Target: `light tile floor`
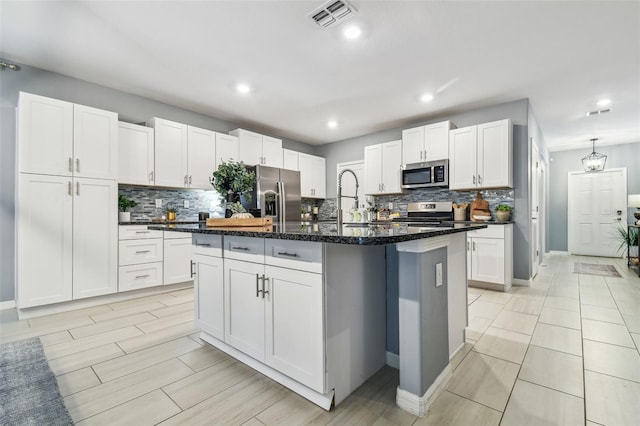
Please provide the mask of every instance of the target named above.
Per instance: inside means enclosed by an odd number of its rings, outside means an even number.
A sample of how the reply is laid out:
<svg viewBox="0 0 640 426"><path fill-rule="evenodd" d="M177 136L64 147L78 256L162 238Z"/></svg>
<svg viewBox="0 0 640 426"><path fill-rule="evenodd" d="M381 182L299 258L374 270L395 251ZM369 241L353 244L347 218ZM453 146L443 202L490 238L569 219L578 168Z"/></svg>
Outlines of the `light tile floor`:
<svg viewBox="0 0 640 426"><path fill-rule="evenodd" d="M18 322L14 311L0 311L0 342L7 342L39 335L72 419L80 425L211 424L277 425L289 424L468 425L532 425L555 424L640 425L640 280L621 260L578 256L548 255L531 287L514 287L506 293L469 288L469 323L466 346L452 359L453 377L422 419L396 408L395 393L399 378L397 370L386 366L331 412L325 411L201 341L193 321L193 291L189 289ZM623 278L572 274L574 261L615 264Z"/></svg>

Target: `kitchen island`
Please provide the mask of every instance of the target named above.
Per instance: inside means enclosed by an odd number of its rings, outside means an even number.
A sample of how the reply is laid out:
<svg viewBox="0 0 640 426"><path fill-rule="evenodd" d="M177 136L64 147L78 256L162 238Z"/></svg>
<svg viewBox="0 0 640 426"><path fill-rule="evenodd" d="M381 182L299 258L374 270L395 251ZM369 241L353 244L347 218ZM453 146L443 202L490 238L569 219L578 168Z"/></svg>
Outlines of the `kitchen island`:
<svg viewBox="0 0 640 426"><path fill-rule="evenodd" d="M326 409L338 404L386 363L395 358L386 350L387 307L387 285L394 282L397 287L398 325L400 344L395 364L400 367L400 384L397 391L397 402L400 408L422 416L436 392L451 377L449 359L462 347L467 319L466 286L466 232L486 225L452 224L436 227L414 227L398 224L338 227L330 223L310 224L288 223L283 226L260 228L208 228L203 225L151 225L148 229L192 233L196 320L202 331L202 339ZM389 247L397 253L395 261L388 259Z"/></svg>

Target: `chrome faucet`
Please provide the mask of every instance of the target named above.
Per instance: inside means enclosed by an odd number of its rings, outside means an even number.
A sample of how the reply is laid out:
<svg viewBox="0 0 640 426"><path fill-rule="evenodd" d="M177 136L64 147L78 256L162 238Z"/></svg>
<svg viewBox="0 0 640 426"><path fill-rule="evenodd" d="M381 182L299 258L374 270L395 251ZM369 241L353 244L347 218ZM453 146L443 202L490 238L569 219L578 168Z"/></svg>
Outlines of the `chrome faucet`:
<svg viewBox="0 0 640 426"><path fill-rule="evenodd" d="M356 187L354 196L344 196L348 198L353 198L355 202L355 208L358 209L358 189L359 185L357 176L353 170L349 169L343 169L338 176L338 181L337 204L337 223L338 231L341 227L343 222L342 217L342 208L341 204L342 192L342 177L345 172L350 172L354 176Z"/></svg>

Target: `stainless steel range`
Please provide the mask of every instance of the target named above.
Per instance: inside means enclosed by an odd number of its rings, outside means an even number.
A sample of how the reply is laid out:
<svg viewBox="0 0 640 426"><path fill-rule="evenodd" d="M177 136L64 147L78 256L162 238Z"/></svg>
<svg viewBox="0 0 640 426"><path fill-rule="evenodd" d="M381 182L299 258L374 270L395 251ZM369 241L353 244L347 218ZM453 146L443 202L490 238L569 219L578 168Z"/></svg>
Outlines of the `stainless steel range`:
<svg viewBox="0 0 640 426"><path fill-rule="evenodd" d="M427 226L449 226L443 222L453 222L453 202L433 201L423 201L421 202L409 203L407 210L407 217L394 218L392 222L398 222L405 223L409 226L418 226L422 227Z"/></svg>

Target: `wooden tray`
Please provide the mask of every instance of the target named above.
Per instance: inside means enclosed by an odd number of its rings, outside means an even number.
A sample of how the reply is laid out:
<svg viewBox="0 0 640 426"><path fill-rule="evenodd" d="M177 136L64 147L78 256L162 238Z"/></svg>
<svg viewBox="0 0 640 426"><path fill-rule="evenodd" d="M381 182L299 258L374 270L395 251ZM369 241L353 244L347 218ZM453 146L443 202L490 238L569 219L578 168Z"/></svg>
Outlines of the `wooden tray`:
<svg viewBox="0 0 640 426"><path fill-rule="evenodd" d="M268 217L263 218L210 218L206 220L206 226L209 227L263 227L272 225L272 218Z"/></svg>

